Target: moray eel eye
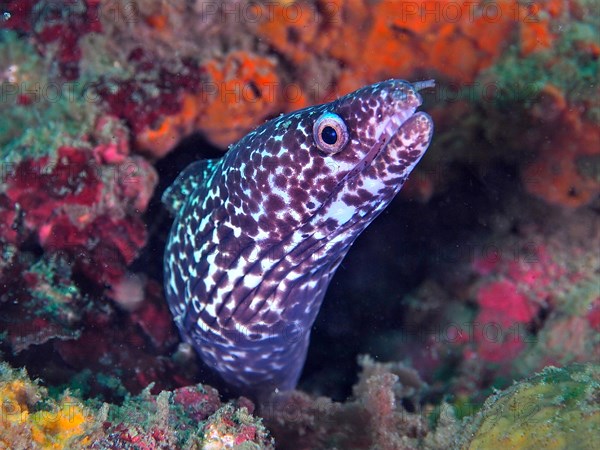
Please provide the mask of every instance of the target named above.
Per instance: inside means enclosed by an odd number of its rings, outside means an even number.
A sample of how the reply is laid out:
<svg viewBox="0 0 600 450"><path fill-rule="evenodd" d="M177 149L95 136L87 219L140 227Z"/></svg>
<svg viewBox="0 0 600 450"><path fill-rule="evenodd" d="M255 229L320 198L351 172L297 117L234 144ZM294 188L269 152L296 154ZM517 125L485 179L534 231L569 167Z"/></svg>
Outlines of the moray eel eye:
<svg viewBox="0 0 600 450"><path fill-rule="evenodd" d="M322 140L329 145L333 145L336 143L337 139L337 134L336 130L332 127L331 126L327 126L322 129L321 134Z"/></svg>
<svg viewBox="0 0 600 450"><path fill-rule="evenodd" d="M315 122L313 128L313 138L318 148L322 151L328 154L334 154L340 152L348 142L348 132L345 123L338 115L331 113L323 113Z"/></svg>

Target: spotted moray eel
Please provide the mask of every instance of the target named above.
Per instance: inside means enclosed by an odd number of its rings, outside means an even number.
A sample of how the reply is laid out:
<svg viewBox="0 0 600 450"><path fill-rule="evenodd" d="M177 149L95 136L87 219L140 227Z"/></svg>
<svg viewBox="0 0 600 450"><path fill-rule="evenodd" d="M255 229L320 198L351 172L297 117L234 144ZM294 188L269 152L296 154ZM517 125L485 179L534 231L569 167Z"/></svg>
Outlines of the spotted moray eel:
<svg viewBox="0 0 600 450"><path fill-rule="evenodd" d="M271 120L245 136L220 159L195 162L185 169L163 195L163 202L175 217L164 256L164 275L167 300L182 337L193 346L205 363L217 372L235 392L257 398L265 398L273 392L294 389L305 361L311 328L333 274L357 237L392 200L426 150L432 137L433 123L427 114L415 111L422 103L418 90L434 86L433 80L410 84L401 80L389 80L362 88L330 103L306 108Z"/></svg>

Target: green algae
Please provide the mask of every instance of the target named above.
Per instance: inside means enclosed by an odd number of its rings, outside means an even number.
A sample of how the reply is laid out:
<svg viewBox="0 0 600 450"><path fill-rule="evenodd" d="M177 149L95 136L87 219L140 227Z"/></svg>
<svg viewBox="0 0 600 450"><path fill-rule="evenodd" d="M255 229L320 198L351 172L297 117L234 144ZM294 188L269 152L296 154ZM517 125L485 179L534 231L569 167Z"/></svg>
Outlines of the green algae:
<svg viewBox="0 0 600 450"><path fill-rule="evenodd" d="M226 404L216 411L204 424L204 449L217 449L222 448L222 441L230 441L229 437L233 437L238 433L244 433L244 430L250 430L258 436L262 446L251 440L245 440L231 448L238 450L257 450L274 448L264 444L270 441L268 432L264 426L261 418L256 418L244 407L236 408L231 404Z"/></svg>
<svg viewBox="0 0 600 450"><path fill-rule="evenodd" d="M592 306L594 302L600 294L600 287L597 279L594 273L591 273L587 278L573 284L570 289L558 298L556 303L560 311L573 316L585 316Z"/></svg>
<svg viewBox="0 0 600 450"><path fill-rule="evenodd" d="M32 381L24 369L16 370L0 360L0 402L4 407L4 420L0 420L0 448L31 449L51 448L57 449L102 448L165 448L190 449L233 448L241 450L274 448L272 439L260 419L249 413L246 407L239 407L232 404L221 405L217 392L199 385L189 388L192 396L185 405L176 399L177 392L163 391L157 395L151 394L152 384L136 396L128 394L120 405L103 402L97 399L82 400L73 394L71 389L45 388L39 380ZM199 421L196 412L206 419Z"/></svg>
<svg viewBox="0 0 600 450"><path fill-rule="evenodd" d="M497 90L493 98L496 107L503 110L511 110L517 103L520 107L531 108L538 100L538 96L546 84L556 86L571 104L587 104L584 114L589 120L600 122L600 103L597 97L598 72L600 74L600 60L591 52L586 50L586 43L600 44L599 35L597 31L600 27L600 15L593 13L594 2L581 1L580 5L583 11L580 18L569 17L567 12L555 25L553 31L557 37L551 48L535 52L523 58L517 45L510 47L496 64L480 76L480 80L494 80Z"/></svg>
<svg viewBox="0 0 600 450"><path fill-rule="evenodd" d="M598 401L600 394L600 365L588 364L586 365L574 365L567 368L548 367L538 374L490 397L479 413L465 421L466 429L459 441L459 447L463 449L485 449L506 448L533 449L543 448L550 449L591 449L600 438L600 405Z"/></svg>
<svg viewBox="0 0 600 450"><path fill-rule="evenodd" d="M82 295L78 287L70 281L70 269L62 276L58 276L64 263L58 262L58 258L50 258L50 260L43 258L35 262L27 272L36 275L38 283L31 293L35 305L43 305L43 308L35 309L35 314L41 316L50 316L58 319L64 316L66 308L72 307L73 303L79 303Z"/></svg>
<svg viewBox="0 0 600 450"><path fill-rule="evenodd" d="M51 56L41 57L31 43L11 31L3 30L0 35L0 160L4 163L16 163L25 158L37 158L48 155L53 156L56 149L62 146L89 146L86 137L92 129L98 115L99 97L94 94L92 84L81 81L66 82L58 77L53 77L54 70Z"/></svg>
<svg viewBox="0 0 600 450"><path fill-rule="evenodd" d="M99 74L108 79L123 80L132 79L135 75L135 68L131 65L127 59L127 55L118 48L114 41L114 36L102 33L90 33L81 37L79 44L81 49L80 79L87 80L91 82L96 80Z"/></svg>

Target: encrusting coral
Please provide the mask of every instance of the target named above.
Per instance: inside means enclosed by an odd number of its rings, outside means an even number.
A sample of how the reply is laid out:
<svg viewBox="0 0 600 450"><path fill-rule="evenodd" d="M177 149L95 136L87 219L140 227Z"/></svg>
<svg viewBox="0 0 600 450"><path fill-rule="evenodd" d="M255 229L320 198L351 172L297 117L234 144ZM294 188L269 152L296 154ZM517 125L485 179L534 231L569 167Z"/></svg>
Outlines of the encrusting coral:
<svg viewBox="0 0 600 450"><path fill-rule="evenodd" d="M600 406L597 400L600 393L600 367L596 365L578 365L563 369L548 367L540 373L490 397L485 403L480 412L466 421L465 433L458 439L461 448L468 450L480 449L484 450L502 447L517 448L525 450L542 448L549 449L593 449L600 436Z"/></svg>
<svg viewBox="0 0 600 450"><path fill-rule="evenodd" d="M55 450L124 448L141 449L177 448L211 450L231 448L273 448L273 442L259 419L252 415L247 408L253 408L251 403L235 405L231 403L222 405L215 390L201 385L183 388L172 392L163 391L158 395L151 395L147 390L135 397L128 397L121 406L89 400L86 404L66 391L57 398L48 394L47 389L30 380L24 370L17 371L0 362L0 402L2 406L2 416L0 420L0 448L15 450Z"/></svg>
<svg viewBox="0 0 600 450"><path fill-rule="evenodd" d="M0 8L0 182L0 353L16 367L23 366L49 386L48 390L3 365L0 374L0 448L95 448L187 448L270 447L273 443L246 400L224 405L213 388L193 384L202 379L194 354L179 341L166 307L159 274L147 254L159 251L164 227L152 206L158 184L180 169L167 158L166 169L157 162L194 132L222 150L256 126L278 114L325 101L385 78L436 79L436 91L423 96L437 128L432 147L402 193L414 214L407 218L391 211L385 240L375 235L366 251L389 257L373 271L362 261L348 282L365 288L358 294L343 290L332 320L320 323L317 331L343 337L345 352L367 351L397 363L380 364L363 358L360 380L346 404L296 391L280 401L288 409L261 410L280 447L341 448L448 448L461 431L461 416L471 415L488 393L550 365L562 366L600 359L600 298L597 285L599 170L599 17L593 0L415 1L328 0L225 2L77 0L58 3L45 0L8 0ZM597 381L596 368L552 370L494 397L468 426L474 437L460 441L467 448L493 448L499 441L504 445L578 446L573 435L596 437L597 411L587 400ZM338 356L332 346L319 344L305 385L325 393L314 367ZM504 416L512 400L532 402L535 394L537 425ZM434 259L451 249L483 251L445 265ZM375 280L373 272L409 282L402 289ZM405 249L397 238L413 225L415 248ZM337 376L333 390L346 396L353 381ZM76 399L76 387L83 397L123 403L121 407ZM471 222L465 222L457 211L472 210ZM548 224L530 220L529 210ZM550 406L563 396L564 408ZM61 396L47 394L71 386Z"/></svg>
<svg viewBox="0 0 600 450"><path fill-rule="evenodd" d="M2 407L2 416L0 420L0 447L14 450L37 449L53 449L82 448L91 442L86 435L92 428L94 420L89 410L85 408L82 402L66 393L57 400L47 398L47 391L29 380L24 371L14 371L1 362L0 367L0 400Z"/></svg>

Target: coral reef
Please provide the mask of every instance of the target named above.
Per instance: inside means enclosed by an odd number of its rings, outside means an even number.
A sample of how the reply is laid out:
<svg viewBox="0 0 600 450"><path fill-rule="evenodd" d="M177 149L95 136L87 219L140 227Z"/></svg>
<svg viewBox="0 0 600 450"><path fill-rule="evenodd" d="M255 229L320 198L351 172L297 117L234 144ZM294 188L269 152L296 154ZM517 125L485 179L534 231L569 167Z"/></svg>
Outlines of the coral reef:
<svg viewBox="0 0 600 450"><path fill-rule="evenodd" d="M597 333L597 305L600 298L598 275L600 260L596 250L600 243L595 213L581 211L576 214L556 212L540 223L534 211L529 219L521 213L517 232L503 227L503 232L469 243L460 254L439 250L438 275L427 279L415 289L405 302L403 326L379 335L371 344L383 358L403 361L416 369L434 390L454 394L455 401L476 404L493 388L504 388L510 380L523 378L549 365L564 366L572 363L594 361L600 356L600 340ZM539 207L534 201L528 205L523 201L512 205L513 211Z"/></svg>
<svg viewBox="0 0 600 450"><path fill-rule="evenodd" d="M600 20L597 15L591 14L587 2L571 2L564 4L552 1L549 5L549 14L545 15L540 11L532 13L537 22L531 24L530 28L537 30L541 27L554 30L560 27L561 33L552 32L550 40L543 36L548 33L537 36L538 47L533 51L526 51L527 44L523 43L520 51L513 49L504 53L496 65L480 76L481 83L493 83L498 89L491 103L496 108L526 108L524 140L515 151L536 155L521 166L521 179L527 191L550 203L571 207L577 207L591 203L600 193L600 183L598 179L598 168L600 132L597 125L600 115L597 79L600 43L594 30L600 25ZM508 141L515 143L519 140L515 138ZM571 20L560 19L566 17Z"/></svg>
<svg viewBox="0 0 600 450"><path fill-rule="evenodd" d="M420 441L431 431L423 413L418 412L408 412L403 405L403 401L409 399L416 404L425 387L418 374L411 369L396 363L383 364L374 362L370 357L361 357L359 363L362 367L360 379L353 389L353 397L344 403L336 403L325 397L314 398L304 393L298 391L276 397L272 403L262 407L261 414L265 419L267 425L274 434L279 449L298 448L297 443L302 442L303 448L321 449L330 448L365 449L372 448L391 449L415 448Z"/></svg>
<svg viewBox="0 0 600 450"><path fill-rule="evenodd" d="M591 364L582 366L577 365L564 369L549 367L538 374L490 397L485 403L481 411L467 421L466 431L461 438L460 447L467 449L493 449L502 446L523 449L547 448L552 449L570 448L575 449L592 449L600 436L600 410L597 400L600 389L600 366Z"/></svg>
<svg viewBox="0 0 600 450"><path fill-rule="evenodd" d="M114 159L110 146L119 144L100 144L91 150L63 146L58 148L55 155L32 159L24 159L15 168L14 174L7 174L3 190L10 208L23 214L23 222L17 230L20 236L15 243L9 240L13 233L6 237L8 242L15 244L24 242L33 234L47 254L66 252L75 262L75 270L83 272L91 280L97 283L113 284L121 278L145 242L145 230L139 214L144 210L156 183L156 174L152 167L139 157L126 157L121 165L105 165L101 167L95 164L94 153L103 160L107 158ZM99 275L97 264L104 268ZM90 267L91 260L95 264Z"/></svg>
<svg viewBox="0 0 600 450"><path fill-rule="evenodd" d="M100 2L94 0L72 1L62 4L44 0L40 1L27 1L23 2L10 0L4 8L6 13L3 19L3 28L28 32L33 36L38 46L40 54L53 59L59 73L67 80L77 79L79 74L79 62L81 55L79 44L80 39L89 33L97 33L102 31L102 26L99 20L99 12Z"/></svg>
<svg viewBox="0 0 600 450"><path fill-rule="evenodd" d="M120 406L90 401L85 404L67 391L56 398L48 393L47 389L30 380L24 371L16 371L0 362L0 399L2 406L2 416L0 420L0 446L14 450L29 449L98 449L119 448L152 449L166 448L207 449L244 448L273 449L273 442L261 422L247 410L254 407L248 400L246 405L221 404L217 393L214 389L200 385L182 388L172 392L164 391L157 395L151 395L148 390L135 397L130 397Z"/></svg>
<svg viewBox="0 0 600 450"><path fill-rule="evenodd" d="M437 128L432 147L402 192L401 207L389 210L357 243L332 284L317 323L301 389L259 409L280 448L449 448L452 442L467 448L492 448L496 445L578 447L572 436L594 432L598 415L588 399L598 382L597 368L550 369L497 395L476 412L489 393L546 368L600 359L599 217L600 179L599 13L593 0L416 1L318 0L244 2L69 0L9 0L0 7L0 350L2 359L42 379L48 390L3 365L0 369L0 447L16 448L231 448L269 448L274 445L246 399L223 404L213 388L193 384L207 381L190 347L180 343L164 301L161 283L162 250L168 224L157 204L162 190L192 158L217 155L258 124L281 113L319 103L385 78L436 79L436 91L423 96ZM514 401L536 405L532 414L550 429L507 413ZM385 364L361 358L362 374L354 388L357 353L369 353ZM462 438L460 418L475 415ZM562 410L553 410L552 401L565 399Z"/></svg>
<svg viewBox="0 0 600 450"><path fill-rule="evenodd" d="M217 450L231 448L249 448L274 449L274 443L264 428L248 411L246 407L236 408L230 404L224 406L208 419L203 429L204 437L203 449L210 450Z"/></svg>
<svg viewBox="0 0 600 450"><path fill-rule="evenodd" d="M258 56L239 51L226 54L224 61L213 60L208 62L204 68L209 76L209 81L204 87L202 103L206 109L199 115L195 129L199 130L214 144L221 147L225 147L250 131L259 123L280 111L280 81L275 70L277 64L270 58ZM209 91L212 86L215 92Z"/></svg>
<svg viewBox="0 0 600 450"><path fill-rule="evenodd" d="M363 370L352 399L342 404L296 392L282 395L269 405L263 405L262 413L277 436L278 448L305 448L390 449L421 448L430 450L454 447L467 448L496 448L500 444L523 448L536 448L540 445L549 448L588 448L597 439L600 414L596 400L600 388L599 367L594 365L575 365L565 369L550 367L538 374L491 396L477 413L460 421L456 417L456 409L446 404L410 413L403 407L409 399L416 400L426 387L414 371L396 364L381 364L363 356L361 363ZM252 403L242 398L234 403L221 404L217 391L199 384L152 396L147 390L137 396L128 398L119 406L92 400L84 402L68 392L50 395L45 388L30 380L24 371L16 371L1 363L0 368L0 398L3 406L0 424L0 444L11 449L137 448L206 449L249 448L273 449L275 443L260 420L254 416Z"/></svg>
<svg viewBox="0 0 600 450"><path fill-rule="evenodd" d="M557 125L556 130L540 147L536 159L524 168L521 175L524 183L528 191L550 203L561 205L574 208L591 203L600 195L600 181L598 175L600 152L597 145L600 140L600 131L596 123L582 118L560 99L553 98L549 102L553 109L557 103L560 111L553 122ZM553 89L547 88L550 97L557 94Z"/></svg>
<svg viewBox="0 0 600 450"><path fill-rule="evenodd" d="M491 6L483 2L450 3L424 0L405 5L384 1L379 2L347 1L256 2L248 5L228 1L221 5L148 2L138 1L123 5L106 2L80 2L61 14L51 5L29 1L19 7L12 2L7 6L9 28L25 32L44 27L53 29L32 35L44 56L46 48L58 48L59 60L69 67L69 80L81 73L81 80L96 85L98 95L108 104L108 110L129 123L136 146L161 157L184 136L194 131L204 132L210 141L222 147L234 142L267 117L352 91L363 85L394 76L428 73L452 85L462 87L474 84L480 75L496 63L502 63L517 48L516 58L546 65L574 46L580 50L576 57L587 52L592 56L597 49L583 3L568 5L550 0L529 7L512 0L504 0ZM573 31L557 32L566 14L577 17ZM58 39L64 27L69 29L68 35ZM509 45L516 34L516 45ZM218 53L210 49L227 49ZM222 130L224 119L229 125Z"/></svg>
<svg viewBox="0 0 600 450"><path fill-rule="evenodd" d="M87 302L80 290L72 281L70 268L64 259L59 259L30 261L28 257L19 253L14 246L6 246L3 251L10 258L2 259L2 280L17 280L17 282L5 283L0 291L0 297L3 303L2 312L2 329L5 335L3 340L10 346L15 354L22 352L33 346L43 344L53 339L76 339L80 333L79 323Z"/></svg>
<svg viewBox="0 0 600 450"><path fill-rule="evenodd" d="M86 435L92 428L94 421L90 411L77 399L66 393L58 399L48 399L47 391L29 380L24 371L14 371L4 364L0 362L0 399L2 406L2 416L0 422L0 446L16 450L33 449L49 449L82 448L91 442Z"/></svg>

